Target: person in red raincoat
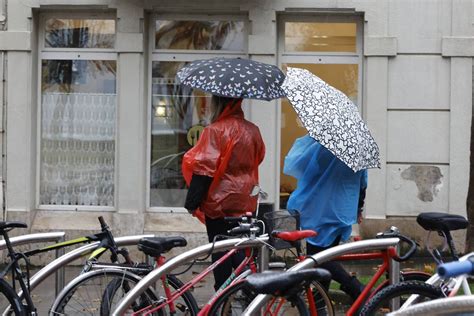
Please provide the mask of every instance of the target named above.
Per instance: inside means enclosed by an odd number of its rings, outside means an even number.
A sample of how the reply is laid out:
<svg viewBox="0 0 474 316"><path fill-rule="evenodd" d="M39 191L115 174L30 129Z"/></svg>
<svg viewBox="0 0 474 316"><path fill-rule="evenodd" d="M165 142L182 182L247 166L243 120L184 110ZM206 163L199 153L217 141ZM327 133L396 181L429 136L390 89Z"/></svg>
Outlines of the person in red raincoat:
<svg viewBox="0 0 474 316"><path fill-rule="evenodd" d="M229 98L213 96L211 103L211 124L204 129L196 145L184 155L182 166L183 175L189 188L186 198L185 207L191 214L201 220L206 226L209 242L213 242L214 238L219 235L227 235L227 231L233 228L235 224L229 224L223 218L227 216L239 216L249 212L255 212L257 204L257 196L251 196L252 189L259 183L258 168L264 157L265 147L258 127L244 118L244 114L241 107L242 99ZM237 266L243 259L243 253L237 253L233 257L214 269L215 289L218 290L232 272L232 268ZM224 252L212 254L212 262L216 261L223 256Z"/></svg>

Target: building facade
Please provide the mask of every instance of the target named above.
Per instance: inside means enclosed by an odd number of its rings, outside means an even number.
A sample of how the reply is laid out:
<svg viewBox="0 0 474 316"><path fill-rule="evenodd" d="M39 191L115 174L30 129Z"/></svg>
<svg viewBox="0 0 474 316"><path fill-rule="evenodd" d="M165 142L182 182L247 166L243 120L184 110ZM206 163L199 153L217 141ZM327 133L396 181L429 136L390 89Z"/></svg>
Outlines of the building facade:
<svg viewBox="0 0 474 316"><path fill-rule="evenodd" d="M32 231L65 230L72 235L98 229L97 215L104 215L118 235L152 232L163 234L186 234L194 245L205 242L204 227L182 208L186 191L180 168L182 156L196 141L205 123L210 97L179 86L173 78L180 67L193 60L220 56L249 58L283 67L292 66L306 68L347 94L358 106L380 148L382 169L370 170L363 235L369 236L393 223L412 233L418 230L413 218L420 212L433 210L465 215L469 173L474 43L473 0L336 0L261 0L257 1L123 0L0 0L0 84L2 147L3 218L25 220ZM263 203L274 209L284 208L288 195L294 188L295 182L281 173L283 159L295 138L305 133L286 100L250 101L245 104L245 116L259 126L268 150L260 169L261 186L269 195Z"/></svg>

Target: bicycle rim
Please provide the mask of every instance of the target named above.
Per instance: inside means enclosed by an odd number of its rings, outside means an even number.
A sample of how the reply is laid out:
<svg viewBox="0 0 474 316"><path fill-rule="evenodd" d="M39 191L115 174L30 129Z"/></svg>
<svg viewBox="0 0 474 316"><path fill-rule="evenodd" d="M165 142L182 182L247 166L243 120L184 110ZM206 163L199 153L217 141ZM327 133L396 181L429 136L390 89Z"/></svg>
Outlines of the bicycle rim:
<svg viewBox="0 0 474 316"><path fill-rule="evenodd" d="M120 301L141 279L137 276L124 270L114 269L104 269L89 272L79 276L68 284L64 290L60 293L52 307L50 315L99 315L103 316L108 315L113 311ZM157 301L156 297L153 290L149 289L136 299L125 314L128 315ZM151 315L163 316L161 313L155 313Z"/></svg>

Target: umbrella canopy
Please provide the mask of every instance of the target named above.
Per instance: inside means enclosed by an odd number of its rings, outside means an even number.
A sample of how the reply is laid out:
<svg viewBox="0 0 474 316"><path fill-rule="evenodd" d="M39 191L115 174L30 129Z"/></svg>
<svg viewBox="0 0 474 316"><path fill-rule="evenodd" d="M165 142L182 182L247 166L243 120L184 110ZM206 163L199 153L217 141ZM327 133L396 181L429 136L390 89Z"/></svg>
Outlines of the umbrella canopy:
<svg viewBox="0 0 474 316"><path fill-rule="evenodd" d="M284 96L281 86L284 80L285 76L278 67L246 59L236 58L212 58L214 59L199 60L192 62L181 69L177 74L181 84L220 96L236 98L241 98L271 100Z"/></svg>
<svg viewBox="0 0 474 316"><path fill-rule="evenodd" d="M289 67L282 87L288 99L311 137L315 139L329 150L355 172L364 169L380 167L379 154L379 149L367 126L361 117L357 107L345 94L328 84L307 70Z"/></svg>

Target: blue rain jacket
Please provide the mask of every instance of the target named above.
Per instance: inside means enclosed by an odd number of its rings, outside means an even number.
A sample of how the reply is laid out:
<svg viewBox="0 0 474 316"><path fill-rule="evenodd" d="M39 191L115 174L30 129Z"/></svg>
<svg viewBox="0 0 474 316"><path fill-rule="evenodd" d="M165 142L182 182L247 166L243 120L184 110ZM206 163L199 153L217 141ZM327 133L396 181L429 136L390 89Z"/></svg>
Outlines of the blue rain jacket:
<svg viewBox="0 0 474 316"><path fill-rule="evenodd" d="M284 166L284 173L297 178L297 189L291 194L286 208L290 211L296 211L300 214L301 228L314 230L319 234L307 240L311 244L322 247L326 247L332 244L338 235L341 235L341 241L346 241L350 236L353 224L357 222L357 210L360 190L367 187L367 170L362 170L356 173L310 136L307 135L296 140L285 159Z"/></svg>

